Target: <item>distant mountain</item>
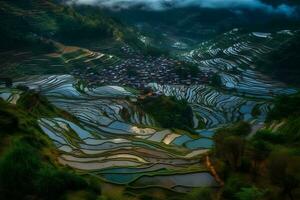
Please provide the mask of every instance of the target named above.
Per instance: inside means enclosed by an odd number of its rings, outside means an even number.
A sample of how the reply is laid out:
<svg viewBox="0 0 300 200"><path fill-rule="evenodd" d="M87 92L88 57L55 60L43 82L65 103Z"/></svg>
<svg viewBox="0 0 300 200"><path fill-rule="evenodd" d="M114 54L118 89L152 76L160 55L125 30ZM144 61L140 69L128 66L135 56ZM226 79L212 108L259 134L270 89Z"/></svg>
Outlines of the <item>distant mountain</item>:
<svg viewBox="0 0 300 200"><path fill-rule="evenodd" d="M160 11L150 10L146 10L139 8L134 8L126 10L113 11L109 10L105 10L106 13L122 20L122 22L134 25L147 24L154 27L161 27L163 31L169 31L178 35L200 40L205 40L209 38L212 38L217 35L235 28L242 28L254 31L264 31L288 29L294 29L300 26L300 22L299 18L295 16L291 17L283 14L278 14L270 13L260 10L241 10L235 11L228 9L202 8L193 7L189 7L185 8L179 8ZM144 31L148 33L148 30Z"/></svg>

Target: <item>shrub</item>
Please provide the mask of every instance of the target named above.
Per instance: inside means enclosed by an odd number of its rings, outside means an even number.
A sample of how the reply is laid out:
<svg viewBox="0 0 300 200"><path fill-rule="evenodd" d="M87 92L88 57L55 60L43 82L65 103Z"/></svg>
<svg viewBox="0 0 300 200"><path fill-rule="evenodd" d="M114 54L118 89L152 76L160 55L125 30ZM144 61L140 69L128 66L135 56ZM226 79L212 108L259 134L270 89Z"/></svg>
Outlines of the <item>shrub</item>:
<svg viewBox="0 0 300 200"><path fill-rule="evenodd" d="M215 87L222 87L223 83L222 85L222 80L220 75L216 74L214 74L211 78L211 85Z"/></svg>
<svg viewBox="0 0 300 200"><path fill-rule="evenodd" d="M237 199L236 194L243 188L248 186L245 182L241 176L235 175L233 176L231 176L227 181L224 187L223 196L224 198L232 200L236 200Z"/></svg>
<svg viewBox="0 0 300 200"><path fill-rule="evenodd" d="M58 197L65 192L69 190L76 190L83 189L87 188L88 185L87 185L86 181L77 175L60 170L55 169L55 168L50 166L46 166L46 167L41 168L37 175L37 179L35 181L35 187L37 190L40 196L45 198L46 199L54 199Z"/></svg>
<svg viewBox="0 0 300 200"><path fill-rule="evenodd" d="M42 163L42 157L39 152L39 149L32 146L39 146L40 142L36 142L30 137L26 137L16 141L10 149L4 155L0 161L0 199L9 199L14 200L25 199L29 196L38 196L42 199L55 199L64 195L67 191L88 189L88 184L84 179L75 174L67 172L68 171L59 170L47 163ZM95 193L93 189L91 189L94 194ZM97 192L99 193L99 188Z"/></svg>
<svg viewBox="0 0 300 200"><path fill-rule="evenodd" d="M193 200L200 200L198 199L205 200L212 200L213 198L213 193L212 189L208 188L202 188L198 189L195 189L191 192L188 194L186 199Z"/></svg>
<svg viewBox="0 0 300 200"><path fill-rule="evenodd" d="M242 121L241 121L236 124L237 125L232 126L230 131L235 135L242 136L247 136L251 131L251 125L249 123Z"/></svg>
<svg viewBox="0 0 300 200"><path fill-rule="evenodd" d="M255 187L251 187L247 188L242 188L241 191L240 191L236 194L236 198L239 200L261 200L263 198L264 194L264 192Z"/></svg>
<svg viewBox="0 0 300 200"><path fill-rule="evenodd" d="M268 113L267 120L269 121L274 120L278 120L290 117L296 117L300 116L300 93L298 93L298 94L290 96L284 96L278 97L275 101L275 105L273 109Z"/></svg>
<svg viewBox="0 0 300 200"><path fill-rule="evenodd" d="M280 144L284 143L285 139L284 135L280 134L274 133L268 130L261 130L257 132L254 136L253 140L260 141L258 140L263 141L269 142L275 144Z"/></svg>
<svg viewBox="0 0 300 200"><path fill-rule="evenodd" d="M102 193L101 186L97 178L93 177L88 181L89 187L89 189L94 193L98 195L101 195Z"/></svg>
<svg viewBox="0 0 300 200"><path fill-rule="evenodd" d="M17 130L19 125L19 121L17 117L11 113L3 110L0 107L0 133L4 133L6 134L15 132Z"/></svg>
<svg viewBox="0 0 300 200"><path fill-rule="evenodd" d="M290 197L290 199L293 199L293 191L299 188L300 184L300 174L299 170L300 166L300 157L294 155L289 152L289 150L283 149L278 149L275 151L273 151L268 160L268 169L271 182L281 188L282 192L282 194L286 196L286 195Z"/></svg>
<svg viewBox="0 0 300 200"><path fill-rule="evenodd" d="M225 128L219 129L213 138L215 143L215 154L224 161L233 169L236 170L240 168L242 164L242 158L243 158L246 145L246 141L245 136L249 134L251 129L250 125L248 123L244 122L240 122L235 125ZM246 162L243 162L243 164L246 164Z"/></svg>
<svg viewBox="0 0 300 200"><path fill-rule="evenodd" d="M247 122L241 121L233 125L226 128L223 128L218 130L216 135L220 133L224 133L228 135L241 136L247 136L251 131L251 125Z"/></svg>
<svg viewBox="0 0 300 200"><path fill-rule="evenodd" d="M33 181L36 177L36 173L40 167L41 163L40 162L40 157L37 153L36 150L29 145L25 143L17 143L4 155L0 162L0 187L1 193L0 195L4 197L4 199L21 199L28 195L32 194L34 191L33 185Z"/></svg>

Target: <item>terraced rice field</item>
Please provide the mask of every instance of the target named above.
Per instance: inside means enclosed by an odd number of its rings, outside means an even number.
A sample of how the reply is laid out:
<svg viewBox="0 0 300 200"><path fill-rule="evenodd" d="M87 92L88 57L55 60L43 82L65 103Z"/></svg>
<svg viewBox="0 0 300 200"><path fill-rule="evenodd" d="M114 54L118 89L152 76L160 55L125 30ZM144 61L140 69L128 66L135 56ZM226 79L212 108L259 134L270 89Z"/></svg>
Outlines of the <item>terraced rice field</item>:
<svg viewBox="0 0 300 200"><path fill-rule="evenodd" d="M196 127L199 120L205 123L207 128L214 128L224 124L240 120L243 120L255 123L264 121L266 114L271 107L270 99L278 95L295 93L297 91L287 87L283 84L273 80L257 71L258 66L254 66L254 60L261 56L270 52L273 48L277 48L282 42L291 38L294 33L290 31L282 31L275 33L253 33L245 34L237 29L231 31L220 36L214 40L208 41L201 44L194 50L177 55L180 59L197 64L202 71L207 73L212 72L219 75L221 83L220 87L213 87L206 85L195 85L191 86L175 85L160 85L156 83L150 83L149 86L153 89L169 96L174 96L180 99L185 99L191 104L196 115L195 121ZM252 111L258 110L254 117Z"/></svg>
<svg viewBox="0 0 300 200"><path fill-rule="evenodd" d="M214 40L203 43L195 50L178 55L182 59L192 62L198 65L202 71L213 71L221 76L221 87L217 88L207 85L195 85L191 86L175 85L162 85L155 83L149 83L149 87L168 96L174 96L178 99L185 99L192 107L194 114L194 132L199 134L193 135L184 131L163 129L159 127L153 118L134 104L138 96L129 89L117 86L86 87L71 75L33 76L28 76L16 81L13 86L23 85L40 92L48 98L51 103L76 117L76 121L71 121L59 117L49 118L42 118L38 120L39 125L45 134L50 137L60 152L59 162L83 173L90 173L106 181L117 184L125 184L133 188L140 188L152 186L165 188L179 192L185 192L195 187L212 186L218 185L212 176L202 164L200 159L213 145L212 138L217 128L226 124L241 120L249 121L254 124L260 124L265 120L266 114L272 105L270 100L277 95L294 93L294 90L257 72L253 61L258 57L269 52L273 48L280 44L280 40L288 39L294 33L285 31L271 34L267 33L258 33L242 34L237 30L233 30ZM107 66L113 66L122 61L116 57L91 51L68 47L60 54L47 55L43 58L33 58L23 67L33 69L42 66L46 69L55 69L55 67L65 67L76 66L80 63L85 63L85 67L101 68ZM16 89L0 88L0 98L16 105L22 92ZM207 129L201 130L197 127L204 123Z"/></svg>
<svg viewBox="0 0 300 200"><path fill-rule="evenodd" d="M295 90L288 89L282 84L270 79L255 70L261 66L254 66L254 61L272 50L277 48L285 41L289 40L295 34L291 31L281 31L274 33L261 33L255 32L246 34L237 29L233 29L232 31L226 33L213 40L201 43L196 49L191 51L178 55L179 58L198 65L202 71L212 71L220 75L223 89L236 92L239 95L255 98L264 99L268 99L275 95L293 93Z"/></svg>
<svg viewBox="0 0 300 200"><path fill-rule="evenodd" d="M153 118L138 108L132 103L138 97L124 88L116 86L104 86L96 88L83 88L71 75L60 75L58 76L32 76L18 80L15 85L24 85L40 91L56 106L67 111L76 117L79 121L70 121L59 117L53 118L42 118L37 121L44 133L50 137L60 152L59 162L84 173L91 173L106 181L118 184L128 184L131 188L152 186L151 179L155 180L157 186L181 192L182 187L186 189L204 186L218 186L214 179L200 161L201 156L211 147L212 143L210 139L199 136L192 136L184 132L179 132L158 128ZM190 176L198 176L202 179L192 183L188 181ZM123 108L127 110L130 116L125 119L122 115ZM5 98L7 91L1 89L1 98Z"/></svg>
<svg viewBox="0 0 300 200"><path fill-rule="evenodd" d="M0 98L1 98L6 101L12 104L16 104L18 100L20 97L21 92L17 90L6 89L2 89L0 93Z"/></svg>
<svg viewBox="0 0 300 200"><path fill-rule="evenodd" d="M191 105L193 109L196 114L198 122L200 120L205 123L207 128L214 128L219 126L223 124L229 123L240 120L251 121L264 120L267 112L272 105L267 99L261 98L256 98L256 99L244 97L237 94L230 94L226 92L222 91L206 85L184 86L165 85L153 84L149 84L155 91L159 91L169 96L174 96L180 99L184 99L188 101ZM253 116L252 112L256 106L261 111L259 116Z"/></svg>
<svg viewBox="0 0 300 200"><path fill-rule="evenodd" d="M22 73L26 75L39 74L50 74L65 73L69 73L74 70L85 70L90 69L94 72L105 68L110 66L114 66L120 63L121 59L115 56L109 54L105 54L98 52L82 48L70 46L64 46L61 44L57 43L58 48L60 49L58 52L49 54L43 55L30 56L21 62L18 67L17 71Z"/></svg>

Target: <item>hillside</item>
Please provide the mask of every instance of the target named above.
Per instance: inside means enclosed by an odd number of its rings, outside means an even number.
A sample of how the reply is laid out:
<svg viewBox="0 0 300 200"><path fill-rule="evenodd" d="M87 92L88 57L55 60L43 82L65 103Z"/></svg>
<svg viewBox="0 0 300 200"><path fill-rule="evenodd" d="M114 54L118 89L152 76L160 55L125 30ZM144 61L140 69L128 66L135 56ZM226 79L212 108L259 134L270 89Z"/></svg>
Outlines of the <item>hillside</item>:
<svg viewBox="0 0 300 200"><path fill-rule="evenodd" d="M278 48L274 50L268 55L263 57L257 61L258 69L260 69L266 73L280 80L285 82L300 87L300 82L299 78L300 74L300 67L299 69L300 61L300 34L298 34L283 44Z"/></svg>
<svg viewBox="0 0 300 200"><path fill-rule="evenodd" d="M0 0L0 13L1 17L0 22L0 35L1 49L17 48L34 46L43 50L53 50L54 46L50 40L54 40L60 42L74 45L79 43L83 40L106 40L121 41L130 38L131 32L130 30L108 17L102 14L99 10L96 13L91 7L90 12L87 8L84 14L82 14L74 8L61 4L54 0L31 0L25 2L21 0L12 1L6 0Z"/></svg>
<svg viewBox="0 0 300 200"><path fill-rule="evenodd" d="M300 6L297 0L230 0L226 1L212 0L102 0L0 0L0 199L9 200L218 200L300 200L300 67L300 17L294 13Z"/></svg>
<svg viewBox="0 0 300 200"><path fill-rule="evenodd" d="M135 104L138 97L135 90L114 86L104 86L96 88L87 88L68 74L59 76L32 76L14 83L13 88L0 88L0 97L7 102L1 101L0 123L3 130L8 133L1 142L6 143L6 137L14 136L17 131L16 137L32 136L31 144L38 144L40 148L31 150L42 154L51 151L51 159L40 159L33 157L47 165L53 165L53 170L64 169L75 175L81 175L80 184L77 188L76 179L71 181L72 185L62 182L62 188L55 188L56 179L60 182L60 177L56 177L56 171L53 175L55 180L50 179L43 185L42 192L47 188L51 191L60 191L53 194L58 199L58 195L76 197L77 192L82 195L91 196L87 199L94 199L99 196L99 188L97 184L101 185L103 196L113 200L142 199L149 198L149 192L155 192L158 200L165 200L169 194L178 194L172 198L178 200L185 199L189 192L194 191L201 194L201 186L218 186L201 159L203 154L207 152L212 143L208 136L193 134L176 128L166 129L157 120L163 119L164 124L173 121L177 123L185 117L193 114L186 102L164 97L163 104L170 105L165 108L158 100L152 105L147 105L148 109L143 110ZM12 183L8 185L0 185L1 190L15 191L17 187L21 189L14 194L19 196L40 195L36 191L36 179L44 178L44 174L31 173L33 185L29 187ZM153 106L162 107L161 113L153 112ZM13 147L1 145L3 152L9 151ZM190 184L188 180L193 176L197 176L196 181ZM27 170L20 172L20 178L27 174ZM4 180L12 181L9 176L2 175ZM16 173L17 168L12 168L10 173ZM96 188L91 187L90 181L96 184ZM5 160L7 159L4 153L0 158ZM39 171L40 167L36 167L34 171ZM185 191L176 186L183 186ZM41 195L41 199L48 198ZM1 161L0 163L0 176L1 174ZM67 192L66 188L72 191ZM163 114L162 118L158 114ZM25 157L25 161L30 159ZM153 180L148 178L153 176Z"/></svg>
<svg viewBox="0 0 300 200"><path fill-rule="evenodd" d="M221 199L235 199L240 200L249 199L253 200L259 199L263 200L268 199L276 200L279 199L288 199L290 200L299 199L300 195L300 175L298 170L300 165L299 146L299 109L300 107L299 94L279 97L275 100L275 105L268 115L268 121L262 129L249 135L250 131L242 128L239 124L227 128L219 129L214 138L215 146L211 154L213 158L213 162L219 174L224 181L225 185L221 193Z"/></svg>
<svg viewBox="0 0 300 200"><path fill-rule="evenodd" d="M275 108L270 111L267 119L268 121L269 126L268 127L271 131L276 132L283 138L285 142L295 145L298 145L300 141L300 95L299 93L291 96L283 96L276 99L275 104Z"/></svg>
<svg viewBox="0 0 300 200"><path fill-rule="evenodd" d="M223 33L231 30L235 28L242 28L248 32L257 31L276 31L284 29L296 29L300 24L299 18L295 17L288 17L284 15L273 15L270 13L258 10L241 10L238 12L233 12L232 10L221 8L203 8L190 6L192 7L174 8L163 10L146 10L136 7L129 9L113 11L109 10L104 10L105 13L121 20L122 22L131 26L135 26L140 32L148 38L152 38L151 43L153 43L161 48L176 50L180 50L192 47L198 43L211 39ZM184 44L182 45L177 45L173 46L172 44L177 42ZM270 1L275 5L278 6L274 1Z"/></svg>
<svg viewBox="0 0 300 200"><path fill-rule="evenodd" d="M0 77L8 77L13 78L25 75L42 74L50 74L75 73L75 70L84 71L96 73L98 70L108 66L118 64L120 60L117 55L122 56L124 53L122 49L126 47L134 49L144 49L143 44L137 39L137 35L134 30L107 16L97 8L81 6L73 7L60 3L63 1L51 0L31 0L25 2L21 0L12 1L4 0L0 0L0 68Z"/></svg>
<svg viewBox="0 0 300 200"><path fill-rule="evenodd" d="M94 199L101 194L101 189L97 182L91 178L83 178L74 173L74 171L60 165L57 160L57 156L58 152L51 142L42 132L37 123L38 116L63 116L68 118L72 118L70 115L54 107L43 97L38 94L30 92L27 92L19 97L19 103L16 105L5 102L1 99L0 102L0 134L1 138L0 159L0 199L43 199L47 200L61 198L68 199L75 194L85 199Z"/></svg>

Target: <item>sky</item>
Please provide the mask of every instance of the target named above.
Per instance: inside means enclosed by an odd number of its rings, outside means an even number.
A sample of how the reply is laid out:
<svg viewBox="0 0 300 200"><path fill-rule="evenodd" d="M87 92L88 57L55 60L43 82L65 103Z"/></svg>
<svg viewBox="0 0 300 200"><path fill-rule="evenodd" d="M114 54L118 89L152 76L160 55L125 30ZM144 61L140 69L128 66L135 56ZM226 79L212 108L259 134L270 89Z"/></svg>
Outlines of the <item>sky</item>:
<svg viewBox="0 0 300 200"><path fill-rule="evenodd" d="M108 8L117 9L128 9L135 6L142 6L147 9L154 10L161 10L173 8L178 8L191 6L195 6L203 8L219 8L235 10L241 9L260 10L271 13L275 13L284 14L290 16L294 15L296 11L296 7L284 4L280 4L276 6L272 6L266 3L264 3L260 0L67 0L68 3L75 4L95 5Z"/></svg>

